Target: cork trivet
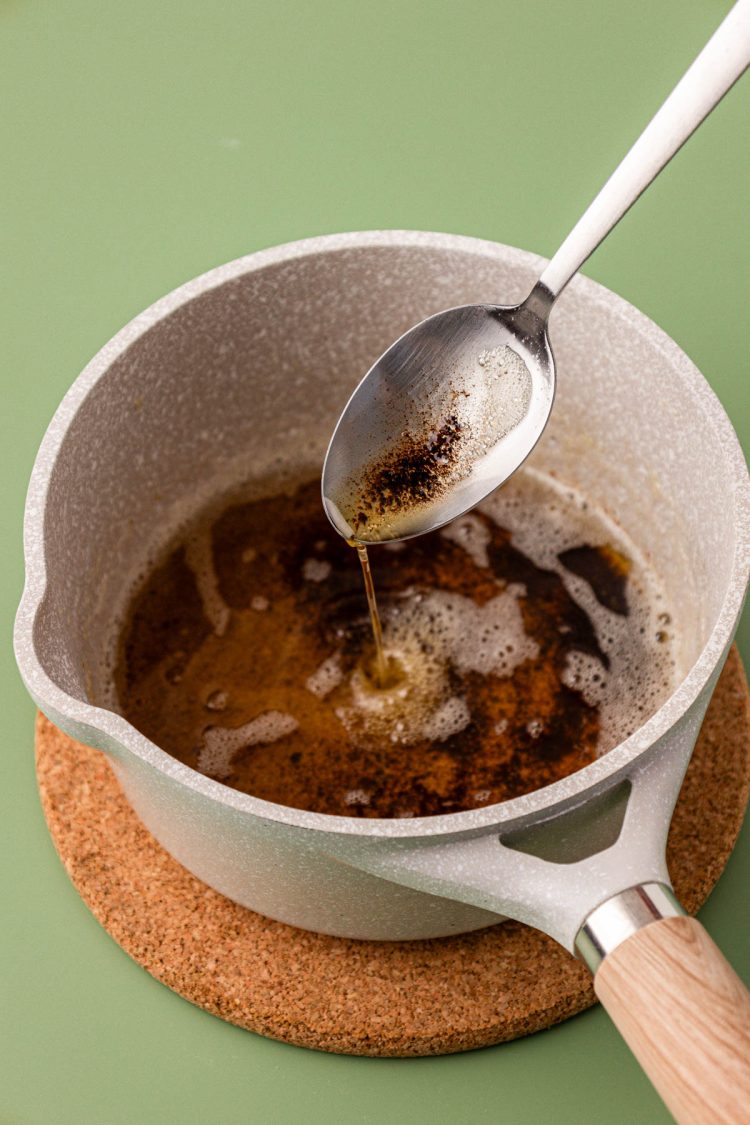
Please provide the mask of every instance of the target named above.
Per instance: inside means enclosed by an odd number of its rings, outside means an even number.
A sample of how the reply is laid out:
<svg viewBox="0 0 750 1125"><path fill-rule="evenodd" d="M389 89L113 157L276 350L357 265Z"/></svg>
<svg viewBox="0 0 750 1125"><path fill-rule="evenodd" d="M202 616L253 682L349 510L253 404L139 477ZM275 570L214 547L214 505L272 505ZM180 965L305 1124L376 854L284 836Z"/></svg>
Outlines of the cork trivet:
<svg viewBox="0 0 750 1125"><path fill-rule="evenodd" d="M486 1046L544 1029L595 1003L589 972L550 938L513 921L462 936L424 941L387 943L347 940L310 933L267 919L237 905L202 884L162 849L130 810L103 754L72 741L40 714L36 729L37 771L43 807L55 846L73 883L96 918L127 953L156 978L201 1008L242 1027L293 1044L341 1053L388 1056L436 1055ZM750 709L747 684L738 654L733 650L716 689L676 808L669 840L669 864L676 892L688 911L695 912L713 887L735 844L750 790Z"/></svg>

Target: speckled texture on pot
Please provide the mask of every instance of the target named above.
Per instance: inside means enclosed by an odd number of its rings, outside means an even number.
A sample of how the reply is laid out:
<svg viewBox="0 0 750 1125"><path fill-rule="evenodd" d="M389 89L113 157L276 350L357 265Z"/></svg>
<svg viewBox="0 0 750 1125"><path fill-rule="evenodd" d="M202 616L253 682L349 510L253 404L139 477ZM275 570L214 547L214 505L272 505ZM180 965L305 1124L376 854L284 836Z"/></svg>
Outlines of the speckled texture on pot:
<svg viewBox="0 0 750 1125"><path fill-rule="evenodd" d="M672 696L634 736L582 771L533 794L481 810L406 821L359 820L308 813L260 801L201 776L160 751L113 710L109 687L114 620L133 581L163 537L221 487L286 466L317 468L338 412L357 380L386 345L415 320L451 305L492 300L509 304L525 295L544 263L528 253L475 239L415 232L376 232L318 238L251 255L191 281L140 315L99 352L70 390L44 438L32 477L26 515L27 582L16 625L16 654L28 689L45 713L72 736L106 751L135 810L158 839L195 874L230 897L274 918L324 932L375 938L425 937L470 930L506 913L537 926L570 947L583 916L611 894L640 881L665 881L664 844L679 783L742 608L750 556L750 496L747 468L730 423L699 371L660 329L622 300L579 275L553 312L551 335L559 370L558 402L532 462L583 490L622 524L660 573L679 631L683 680ZM562 815L586 803L580 858L561 865L506 845L508 832L549 820L547 853L574 822Z"/></svg>

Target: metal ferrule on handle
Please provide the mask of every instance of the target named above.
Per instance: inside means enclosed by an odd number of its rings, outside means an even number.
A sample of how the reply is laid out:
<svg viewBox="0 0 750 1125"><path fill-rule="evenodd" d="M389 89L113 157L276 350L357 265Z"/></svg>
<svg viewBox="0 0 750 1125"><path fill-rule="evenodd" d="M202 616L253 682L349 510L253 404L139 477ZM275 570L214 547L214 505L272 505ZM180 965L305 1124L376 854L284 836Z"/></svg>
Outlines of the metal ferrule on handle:
<svg viewBox="0 0 750 1125"><path fill-rule="evenodd" d="M606 956L643 927L666 918L684 916L685 912L669 887L660 883L649 883L628 888L603 903L592 912L581 927L575 941L576 953L595 975Z"/></svg>

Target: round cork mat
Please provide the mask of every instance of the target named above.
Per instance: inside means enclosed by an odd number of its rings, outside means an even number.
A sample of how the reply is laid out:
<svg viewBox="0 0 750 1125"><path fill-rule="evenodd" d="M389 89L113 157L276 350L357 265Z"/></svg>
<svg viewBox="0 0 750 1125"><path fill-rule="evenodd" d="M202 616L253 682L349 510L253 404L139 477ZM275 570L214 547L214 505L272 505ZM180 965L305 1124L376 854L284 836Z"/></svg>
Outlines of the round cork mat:
<svg viewBox="0 0 750 1125"><path fill-rule="evenodd" d="M126 952L158 980L200 1007L243 1028L297 1045L356 1055L407 1056L443 1054L486 1046L544 1029L590 1006L595 1000L588 971L549 937L513 921L462 936L424 941L389 943L348 940L306 932L267 919L229 901L193 877L154 840L129 808L103 754L72 741L40 714L36 730L37 774L45 816L54 842L72 882L93 914ZM750 791L750 707L747 684L738 653L733 648L716 689L678 801L669 838L669 865L676 892L688 911L695 912L705 900L726 863L736 839Z"/></svg>

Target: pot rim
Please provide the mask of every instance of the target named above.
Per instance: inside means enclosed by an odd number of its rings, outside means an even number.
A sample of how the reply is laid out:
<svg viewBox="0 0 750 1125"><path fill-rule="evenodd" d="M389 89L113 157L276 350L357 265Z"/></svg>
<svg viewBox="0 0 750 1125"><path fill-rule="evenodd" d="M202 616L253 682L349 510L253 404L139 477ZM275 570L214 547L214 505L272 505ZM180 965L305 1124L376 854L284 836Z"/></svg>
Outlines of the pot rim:
<svg viewBox="0 0 750 1125"><path fill-rule="evenodd" d="M317 236L254 252L207 271L170 292L140 313L100 349L75 380L56 411L39 448L29 484L24 518L25 586L15 621L14 642L17 662L28 691L43 710L86 729L80 733L93 744L116 753L121 746L146 764L202 797L253 817L294 827L343 836L406 839L459 836L522 820L543 819L560 805L573 803L609 779L620 776L683 718L701 694L728 648L743 604L750 565L750 480L744 456L731 422L703 375L676 343L650 319L612 291L578 273L570 284L594 305L606 306L662 353L684 381L721 441L733 483L736 533L732 568L721 610L702 652L674 692L646 723L623 742L592 763L558 781L527 794L479 809L410 819L356 818L311 812L280 805L236 791L201 774L168 755L117 713L81 701L60 688L45 672L34 647L34 628L47 588L44 531L48 486L66 433L84 400L120 355L159 322L195 298L238 277L299 258L354 249L391 247L460 252L517 264L541 272L547 260L527 251L468 236L409 230L385 230Z"/></svg>

